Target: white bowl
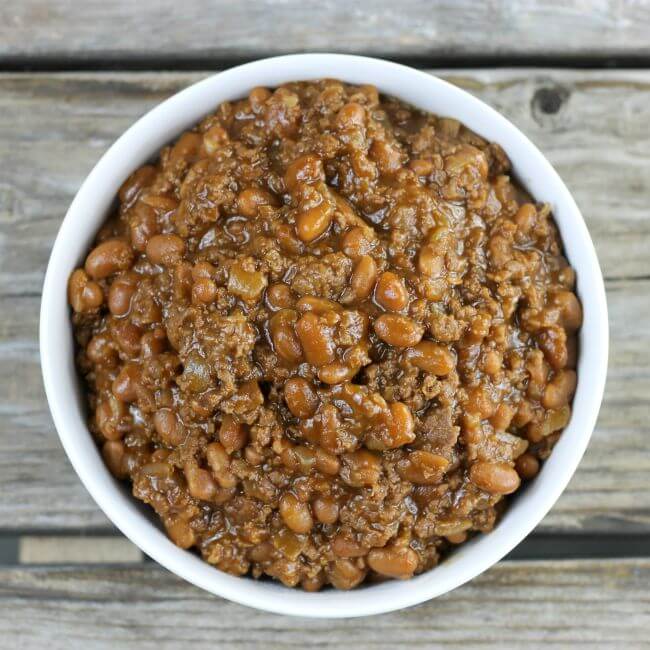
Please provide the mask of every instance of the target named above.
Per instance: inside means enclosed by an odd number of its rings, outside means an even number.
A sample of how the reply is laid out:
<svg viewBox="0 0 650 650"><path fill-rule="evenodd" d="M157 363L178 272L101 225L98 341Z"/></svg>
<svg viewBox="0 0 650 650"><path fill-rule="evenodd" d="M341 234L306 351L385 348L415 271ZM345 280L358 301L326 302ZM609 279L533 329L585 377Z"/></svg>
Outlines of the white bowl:
<svg viewBox="0 0 650 650"><path fill-rule="evenodd" d="M544 156L515 126L491 108L464 91L430 75L386 61L345 55L309 54L278 57L243 65L210 77L174 95L140 119L117 140L96 165L76 195L61 226L52 251L43 288L40 327L40 343L43 378L52 416L65 450L81 480L108 518L133 542L164 567L209 592L249 606L284 614L318 617L356 617L395 610L420 603L453 589L489 568L517 545L542 519L565 489L583 454L595 424L604 389L608 354L608 320L603 280L594 248L581 214L567 188ZM485 138L500 144L510 157L517 177L537 201L550 202L569 259L577 274L577 287L584 311L584 322L580 332L579 377L571 421L537 478L516 497L495 530L464 545L433 570L407 581L390 581L345 592L327 590L316 594L288 589L278 584L231 576L205 563L197 556L174 545L160 528L155 517L110 475L87 428L83 397L74 364L72 327L66 297L67 276L82 262L124 179L182 131L193 125L224 101L244 97L253 86L276 86L287 81L332 77L353 83L368 83L415 106L440 115L454 117Z"/></svg>

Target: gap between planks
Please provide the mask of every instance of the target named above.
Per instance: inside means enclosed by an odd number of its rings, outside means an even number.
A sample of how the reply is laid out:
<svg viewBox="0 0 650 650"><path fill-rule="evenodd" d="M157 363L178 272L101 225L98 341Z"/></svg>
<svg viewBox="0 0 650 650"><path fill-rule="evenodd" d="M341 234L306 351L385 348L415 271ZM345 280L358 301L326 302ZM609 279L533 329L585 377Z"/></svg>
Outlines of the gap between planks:
<svg viewBox="0 0 650 650"><path fill-rule="evenodd" d="M283 51L279 53L261 52L254 56L233 58L178 55L152 58L137 55L126 57L110 55L88 57L83 55L77 57L65 56L24 56L0 57L0 73L66 73L85 72L89 73L116 72L170 73L179 72L193 73L209 70L224 70L258 60L275 56L306 52ZM513 51L490 56L477 54L464 56L451 53L442 53L433 57L393 56L355 50L346 54L379 58L419 69L433 69L441 66L449 70L474 69L478 70L536 68L579 70L642 70L650 68L650 55L591 55L587 56L551 55L522 56Z"/></svg>
<svg viewBox="0 0 650 650"><path fill-rule="evenodd" d="M0 535L0 565L62 565L139 564L149 559L125 537L113 532L91 534L71 531L51 532L40 534L28 533L4 533ZM533 533L517 546L505 559L517 561L603 559L650 558L650 533L602 534Z"/></svg>

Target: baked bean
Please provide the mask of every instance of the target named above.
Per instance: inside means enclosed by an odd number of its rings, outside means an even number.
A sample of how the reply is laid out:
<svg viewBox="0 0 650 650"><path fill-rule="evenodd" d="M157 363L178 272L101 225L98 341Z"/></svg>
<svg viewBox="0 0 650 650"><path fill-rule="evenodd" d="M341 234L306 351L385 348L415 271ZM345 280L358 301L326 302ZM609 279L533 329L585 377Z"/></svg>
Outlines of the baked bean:
<svg viewBox="0 0 650 650"><path fill-rule="evenodd" d="M174 411L168 408L164 408L155 412L153 416L153 422L156 432L165 444L174 447L181 445L185 438L185 432L183 427L178 421L178 419Z"/></svg>
<svg viewBox="0 0 650 650"><path fill-rule="evenodd" d="M280 514L285 524L295 533L302 534L310 532L313 526L313 519L308 504L302 503L291 493L286 493L280 498L279 508Z"/></svg>
<svg viewBox="0 0 650 650"><path fill-rule="evenodd" d="M174 211L179 206L179 201L174 197L160 194L162 195L147 195L142 197L141 200L142 204L149 206L159 213L164 214Z"/></svg>
<svg viewBox="0 0 650 650"><path fill-rule="evenodd" d="M125 434L127 430L125 426L125 419L127 415L126 405L111 394L98 402L95 412L95 420L97 427L102 435L108 440L120 440Z"/></svg>
<svg viewBox="0 0 650 650"><path fill-rule="evenodd" d="M122 185L119 190L118 195L120 202L124 205L131 205L140 194L144 188L148 187L153 181L157 173L156 168L150 165L145 165L132 173Z"/></svg>
<svg viewBox="0 0 650 650"><path fill-rule="evenodd" d="M324 497L318 497L312 504L312 509L318 521L323 524L330 525L335 524L339 516L339 507L337 502L331 498L322 496Z"/></svg>
<svg viewBox="0 0 650 650"><path fill-rule="evenodd" d="M400 311L407 306L409 296L402 280L394 272L386 271L380 275L375 288L375 300L380 306L389 311Z"/></svg>
<svg viewBox="0 0 650 650"><path fill-rule="evenodd" d="M401 168L401 159L402 155L398 147L381 140L375 140L371 146L369 151L371 159L375 161L383 174L390 174L394 173Z"/></svg>
<svg viewBox="0 0 650 650"><path fill-rule="evenodd" d="M132 265L133 259L133 251L129 245L125 240L116 238L106 240L96 246L87 257L84 268L90 277L96 280L106 278L115 273L126 270Z"/></svg>
<svg viewBox="0 0 650 650"><path fill-rule="evenodd" d="M371 294L377 278L378 272L377 265L374 259L368 255L362 255L358 260L350 279L350 284L353 294L356 299L361 300L368 298Z"/></svg>
<svg viewBox="0 0 650 650"><path fill-rule="evenodd" d="M244 458L250 465L255 466L260 466L264 461L264 456L250 445L247 445L244 450Z"/></svg>
<svg viewBox="0 0 650 650"><path fill-rule="evenodd" d="M571 409L567 404L556 410L547 410L541 420L534 420L528 423L526 430L526 436L529 441L534 444L539 442L556 431L563 429L570 422Z"/></svg>
<svg viewBox="0 0 650 650"><path fill-rule="evenodd" d="M521 482L516 470L506 463L500 462L477 461L471 465L469 473L470 480L481 489L491 494L498 495L504 495L509 494L517 490Z"/></svg>
<svg viewBox="0 0 650 650"><path fill-rule="evenodd" d="M360 584L365 578L365 572L356 565L352 560L346 559L338 559L330 565L327 573L330 581L335 588L343 590L349 590Z"/></svg>
<svg viewBox="0 0 650 650"><path fill-rule="evenodd" d="M171 266L181 260L185 252L185 241L177 235L171 234L161 234L159 235L154 235L148 242L146 246L146 254L151 263L162 266Z"/></svg>
<svg viewBox="0 0 650 650"><path fill-rule="evenodd" d="M332 205L325 201L298 213L296 217L296 230L298 238L304 242L312 242L323 234L329 227L332 221L333 209Z"/></svg>
<svg viewBox="0 0 650 650"><path fill-rule="evenodd" d="M224 146L228 144L229 138L227 132L223 127L217 124L213 126L204 133L203 138L203 145L206 151L210 155L212 155L223 148Z"/></svg>
<svg viewBox="0 0 650 650"><path fill-rule="evenodd" d="M100 307L103 303L104 298L101 286L96 282L89 280L87 273L81 269L77 269L72 274L68 282L68 300L74 311L80 313L94 310Z"/></svg>
<svg viewBox="0 0 650 650"><path fill-rule="evenodd" d="M362 256L367 255L372 251L373 245L373 241L369 232L361 227L354 227L345 233L342 239L341 246L343 251L346 255L354 260L358 260Z"/></svg>
<svg viewBox="0 0 650 650"><path fill-rule="evenodd" d="M318 398L311 384L307 380L299 377L286 380L284 387L284 395L288 408L295 417L305 419L312 417L315 413L318 405Z"/></svg>
<svg viewBox="0 0 650 650"><path fill-rule="evenodd" d="M116 398L123 402L134 402L137 398L137 390L141 377L142 372L140 366L136 364L131 363L123 366L121 371L113 382L112 387L112 391Z"/></svg>
<svg viewBox="0 0 650 650"><path fill-rule="evenodd" d="M277 283L268 287L266 294L266 301L269 307L273 310L287 309L293 307L295 302L295 298L289 286L284 283Z"/></svg>
<svg viewBox="0 0 650 650"><path fill-rule="evenodd" d="M209 444L206 448L206 457L212 471L216 474L218 474L230 468L230 459L228 453L222 444L217 442Z"/></svg>
<svg viewBox="0 0 650 650"><path fill-rule="evenodd" d="M203 141L202 136L195 132L189 131L183 133L174 144L170 151L168 160L171 165L175 165L182 161L186 163L192 159L198 153Z"/></svg>
<svg viewBox="0 0 650 650"><path fill-rule="evenodd" d="M467 533L463 532L459 532L461 533L457 533L445 536L446 540L450 543L456 545L461 544L467 540Z"/></svg>
<svg viewBox="0 0 650 650"><path fill-rule="evenodd" d="M266 103L267 101L272 95L271 91L269 89L262 87L256 87L251 90L249 94L249 100L252 108L255 113L259 113Z"/></svg>
<svg viewBox="0 0 650 650"><path fill-rule="evenodd" d="M305 247L302 241L299 240L295 234L295 228L288 224L279 224L275 229L275 235L279 245L284 252L293 255L297 255L303 252Z"/></svg>
<svg viewBox="0 0 650 650"><path fill-rule="evenodd" d="M395 347L411 347L417 345L421 340L424 333L424 328L413 320L405 316L398 314L384 314L374 321L374 330L378 337L384 342Z"/></svg>
<svg viewBox="0 0 650 650"><path fill-rule="evenodd" d="M233 416L226 414L223 417L219 431L219 440L228 454L241 450L248 443L248 433L244 425L236 420Z"/></svg>
<svg viewBox="0 0 650 650"><path fill-rule="evenodd" d="M428 176L434 170L434 166L432 161L424 159L414 159L409 162L409 168L418 176Z"/></svg>
<svg viewBox="0 0 650 650"><path fill-rule="evenodd" d="M340 384L351 380L356 375L359 370L359 367L351 367L339 362L334 362L321 367L318 371L318 379L324 383L331 385Z"/></svg>
<svg viewBox="0 0 650 650"><path fill-rule="evenodd" d="M311 296L303 296L296 304L297 310L303 313L308 312L313 312L320 315L326 314L329 312L339 312L343 309L340 304L334 301L328 299Z"/></svg>
<svg viewBox="0 0 650 650"><path fill-rule="evenodd" d="M574 289L576 281L576 273L574 269L569 266L566 266L557 272L557 278L558 282L562 285L568 290Z"/></svg>
<svg viewBox="0 0 650 650"><path fill-rule="evenodd" d="M104 333L100 333L95 335L88 343L86 347L86 354L89 360L98 366L113 367L118 361L118 355L115 345L110 336Z"/></svg>
<svg viewBox="0 0 650 650"><path fill-rule="evenodd" d="M292 364L296 364L301 362L303 358L303 351L299 340L294 329L294 324L297 322L298 316L296 311L283 309L279 311L271 317L268 324L269 332L276 354L285 361Z"/></svg>
<svg viewBox="0 0 650 650"><path fill-rule="evenodd" d="M389 428L389 432L393 443L393 447L398 447L411 442L415 439L414 430L414 422L412 413L408 406L401 402L395 402L390 405L390 412L391 416Z"/></svg>
<svg viewBox="0 0 650 650"><path fill-rule="evenodd" d="M316 461L316 455L315 451L308 447L300 445L286 448L281 455L282 460L285 465L293 471L305 474L309 474L311 470L314 466Z"/></svg>
<svg viewBox="0 0 650 650"><path fill-rule="evenodd" d="M436 454L423 450L417 450L408 454L408 456L397 463L397 470L399 474L403 479L415 484L424 485L434 485L440 483L450 462L445 458Z"/></svg>
<svg viewBox="0 0 650 650"><path fill-rule="evenodd" d="M572 338L575 342L575 337L571 337L567 340L567 333L563 328L557 327L549 327L541 331L536 337L540 348L543 352L546 359L553 369L557 370L569 366L569 342Z"/></svg>
<svg viewBox="0 0 650 650"><path fill-rule="evenodd" d="M557 409L569 403L575 392L577 383L577 376L574 370L559 370L547 385L544 391L542 399L542 405L548 409Z"/></svg>
<svg viewBox="0 0 650 650"><path fill-rule="evenodd" d="M495 414L497 406L492 397L488 388L484 385L479 385L467 389L467 396L464 401L466 411L477 415L481 419L486 419L491 417Z"/></svg>
<svg viewBox="0 0 650 650"><path fill-rule="evenodd" d="M266 562L270 561L273 557L275 553L275 547L269 542L263 542L250 549L248 555L251 560L255 562Z"/></svg>
<svg viewBox="0 0 650 650"><path fill-rule="evenodd" d="M300 583L302 588L306 591L311 593L319 591L324 585L326 581L326 577L321 573L317 575L304 578Z"/></svg>
<svg viewBox="0 0 650 650"><path fill-rule="evenodd" d="M406 350L406 358L416 367L426 372L440 376L446 376L454 369L456 361L454 354L446 347L430 341L422 341L415 346Z"/></svg>
<svg viewBox="0 0 650 650"><path fill-rule="evenodd" d="M213 280L206 278L200 278L193 283L192 290L192 302L196 304L208 304L214 301L217 295L217 285Z"/></svg>
<svg viewBox="0 0 650 650"><path fill-rule="evenodd" d="M108 299L108 305L110 312L114 315L119 317L124 316L128 313L131 307L131 300L136 290L136 286L137 278L132 275L126 274L115 279L109 288Z"/></svg>
<svg viewBox="0 0 650 650"><path fill-rule="evenodd" d="M418 562L418 556L416 552L409 548L384 547L386 548L372 549L368 554L367 561L371 569L379 574L393 578L404 579L411 577L417 568Z"/></svg>
<svg viewBox="0 0 650 650"><path fill-rule="evenodd" d="M433 278L437 278L443 276L445 269L445 263L444 256L437 251L433 245L429 244L425 244L420 250L418 256L418 270L424 275Z"/></svg>
<svg viewBox="0 0 650 650"><path fill-rule="evenodd" d="M553 305L560 309L562 325L569 333L578 330L582 323L582 308L576 296L572 291L560 290L553 293L552 298Z"/></svg>
<svg viewBox="0 0 650 650"><path fill-rule="evenodd" d="M256 187L251 187L242 191L237 198L237 206L240 213L244 216L250 218L254 218L258 216L260 207L265 206L277 206L278 202L277 198L269 192L263 189Z"/></svg>
<svg viewBox="0 0 650 650"><path fill-rule="evenodd" d="M126 450L122 441L118 440L109 440L102 446L102 456L111 473L116 477L121 479L125 478L128 474L125 462L126 454Z"/></svg>
<svg viewBox="0 0 650 650"><path fill-rule="evenodd" d="M193 464L187 464L184 469L185 478L186 478L190 495L197 499L205 501L211 501L215 496L217 489L217 485L210 472Z"/></svg>
<svg viewBox="0 0 650 650"><path fill-rule="evenodd" d="M287 168L284 177L285 184L289 192L296 190L299 184L303 183L310 184L325 180L325 176L322 161L319 157L312 154L305 154L292 162Z"/></svg>
<svg viewBox="0 0 650 650"><path fill-rule="evenodd" d="M338 534L332 541L332 550L336 556L346 558L352 558L365 556L368 552L368 548L350 537L343 534Z"/></svg>
<svg viewBox="0 0 650 650"><path fill-rule="evenodd" d="M156 214L153 208L140 200L132 209L132 215L129 222L129 239L132 246L138 253L145 252L148 241L155 235L158 234L159 230Z"/></svg>
<svg viewBox="0 0 650 650"><path fill-rule="evenodd" d="M535 206L529 203L525 203L519 207L514 219L517 226L518 232L525 235L529 234L533 227L537 218L537 212Z"/></svg>
<svg viewBox="0 0 650 650"><path fill-rule="evenodd" d="M227 288L230 293L248 302L254 302L260 299L268 283L266 275L260 271L252 271L246 270L240 263L236 263L231 266L230 271Z"/></svg>
<svg viewBox="0 0 650 650"><path fill-rule="evenodd" d="M135 356L139 354L141 347L141 341L142 333L141 329L126 319L119 319L110 324L113 337L120 349L129 356Z"/></svg>
<svg viewBox="0 0 650 650"><path fill-rule="evenodd" d="M318 367L327 365L333 362L335 358L335 349L333 341L327 327L315 313L311 312L307 312L300 318L296 324L295 329L304 353L306 360L311 364Z"/></svg>
<svg viewBox="0 0 650 650"><path fill-rule="evenodd" d="M226 451L221 443L215 442L209 444L206 448L206 459L219 486L224 490L232 490L237 484L237 478L230 470L230 459Z"/></svg>
<svg viewBox="0 0 650 650"><path fill-rule="evenodd" d="M336 452L338 445L338 436L341 425L338 409L332 404L325 404L319 411L320 424L318 434L318 439L315 441L328 451Z"/></svg>
<svg viewBox="0 0 650 650"><path fill-rule="evenodd" d="M336 119L336 124L339 128L344 129L364 127L366 117L366 112L362 105L355 102L350 102L342 107L337 114Z"/></svg>
<svg viewBox="0 0 650 650"><path fill-rule="evenodd" d="M195 282L202 279L214 279L217 273L217 270L215 266L209 262L203 260L195 263L190 270L192 280Z"/></svg>
<svg viewBox="0 0 650 650"><path fill-rule="evenodd" d="M165 521L166 532L173 543L180 547L180 548L187 549L194 545L196 541L196 536L194 532L187 521L179 517Z"/></svg>
<svg viewBox="0 0 650 650"><path fill-rule="evenodd" d="M378 482L381 472L381 465L378 456L366 450L361 449L354 452L344 455L340 473L341 477L345 483L353 487L370 487L374 485Z"/></svg>
<svg viewBox="0 0 650 650"><path fill-rule="evenodd" d="M507 402L501 402L496 407L494 414L490 418L490 422L495 430L496 431L506 431L512 421L515 414L515 409Z"/></svg>
<svg viewBox="0 0 650 650"><path fill-rule="evenodd" d="M518 457L515 463L515 467L520 477L526 480L530 480L538 474L540 467L539 460L533 455L529 453L525 453Z"/></svg>
<svg viewBox="0 0 650 650"><path fill-rule="evenodd" d="M529 400L523 399L518 406L512 421L515 426L520 428L532 421L535 415L531 402Z"/></svg>
<svg viewBox="0 0 650 650"><path fill-rule="evenodd" d="M319 447L315 449L315 453L314 460L316 469L323 474L330 476L336 476L340 469L340 462L337 456Z"/></svg>

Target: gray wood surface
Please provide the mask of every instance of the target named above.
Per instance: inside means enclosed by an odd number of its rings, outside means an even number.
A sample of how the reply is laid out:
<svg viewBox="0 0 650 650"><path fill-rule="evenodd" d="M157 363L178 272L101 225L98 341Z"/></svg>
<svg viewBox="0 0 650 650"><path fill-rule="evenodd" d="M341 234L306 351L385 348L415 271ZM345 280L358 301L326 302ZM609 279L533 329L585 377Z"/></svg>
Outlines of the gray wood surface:
<svg viewBox="0 0 650 650"><path fill-rule="evenodd" d="M404 611L362 619L337 621L289 618L251 610L208 595L158 568L0 568L0 611L11 612L11 616L0 616L0 635L6 648L65 650L80 647L89 650L121 648L161 650L181 648L231 650L262 648L273 650L296 648L352 648L359 650L407 648L520 649L573 648L634 650L649 647L650 603L647 586L650 579L650 560L612 560L599 562L587 561L501 563L469 584L428 603Z"/></svg>
<svg viewBox="0 0 650 650"><path fill-rule="evenodd" d="M542 530L597 532L650 531L650 287L650 155L650 71L562 71L546 69L455 71L441 74L495 106L517 124L541 147L569 185L582 209L594 239L607 281L612 335L609 379L603 409L592 443L569 488L542 524ZM72 196L103 151L142 113L180 88L204 76L200 73L0 74L0 338L0 530L41 530L107 527L109 523L87 495L66 460L51 423L43 395L38 358L37 325L40 288L51 244Z"/></svg>
<svg viewBox="0 0 650 650"><path fill-rule="evenodd" d="M173 65L183 61L247 58L290 51L327 51L358 52L399 57L415 57L430 64L456 57L569 56L647 56L650 51L650 7L646 1L602 0L587 2L580 0L444 0L436 2L378 0L357 4L340 0L195 0L179 3L175 0L85 0L4 0L0 6L0 60L96 61L102 64L168 60Z"/></svg>

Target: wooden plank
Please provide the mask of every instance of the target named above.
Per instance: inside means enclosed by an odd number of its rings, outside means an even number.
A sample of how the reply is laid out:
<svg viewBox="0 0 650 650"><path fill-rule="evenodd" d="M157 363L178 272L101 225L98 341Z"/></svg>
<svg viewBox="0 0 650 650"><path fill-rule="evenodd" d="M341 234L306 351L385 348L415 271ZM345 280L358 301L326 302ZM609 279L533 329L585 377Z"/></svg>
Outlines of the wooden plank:
<svg viewBox="0 0 650 650"><path fill-rule="evenodd" d="M49 564L127 564L141 564L143 560L143 552L125 537L109 536L77 537L69 536L21 536L18 545L18 562L23 565L32 564L44 565Z"/></svg>
<svg viewBox="0 0 650 650"><path fill-rule="evenodd" d="M650 72L519 70L454 71L446 76L500 109L536 141L559 170L580 203L597 246L607 281L612 332L609 382L597 430L583 463L565 494L542 524L542 530L599 532L650 531L650 451L647 442L650 431L650 300L650 222L646 211L650 196ZM62 217L76 189L102 152L134 119L163 98L203 75L183 74L112 74L0 75L0 269L0 366L11 369L0 376L0 529L36 529L105 528L109 524L85 492L65 458L49 418L42 390L38 358L37 327L40 286L51 244Z"/></svg>
<svg viewBox="0 0 650 650"><path fill-rule="evenodd" d="M198 0L180 5L174 0L114 0L108 3L101 0L58 0L4 0L0 25L0 57L8 61L32 58L110 61L201 60L247 58L288 52L321 51L353 52L396 57L415 57L432 62L460 57L557 56L647 56L650 50L647 34L650 23L650 6L644 2L609 0L585 3L580 0L519 0L515 2L470 0L444 0L434 3L405 0L399 3L383 0L353 6L342 0L319 2L312 0Z"/></svg>
<svg viewBox="0 0 650 650"><path fill-rule="evenodd" d="M400 612L352 620L322 620L293 618L262 613L206 594L159 568L0 568L0 631L6 647L65 649L79 646L92 650L123 648L128 650L192 648L216 648L229 650L265 647L271 650L332 647L364 650L402 648L490 648L535 649L584 647L591 650L617 648L636 649L647 648L650 608L647 586L650 575L650 560L611 560L607 561L523 562L503 562L465 586L428 603Z"/></svg>

